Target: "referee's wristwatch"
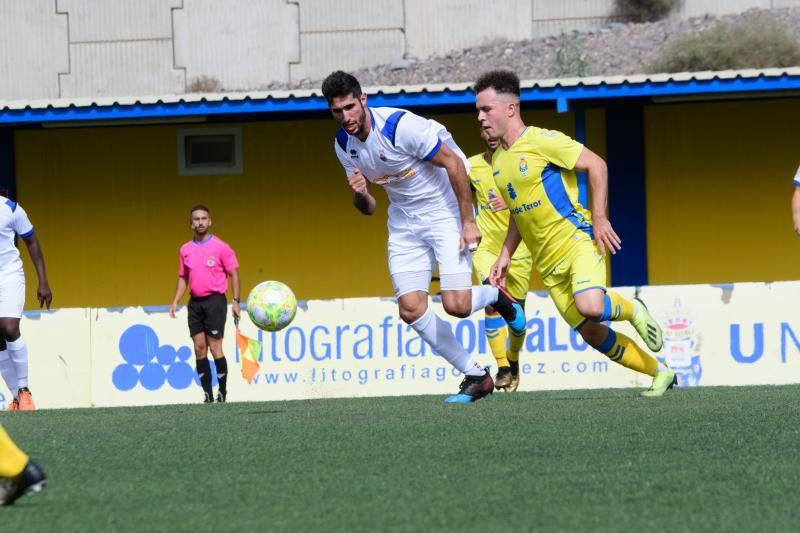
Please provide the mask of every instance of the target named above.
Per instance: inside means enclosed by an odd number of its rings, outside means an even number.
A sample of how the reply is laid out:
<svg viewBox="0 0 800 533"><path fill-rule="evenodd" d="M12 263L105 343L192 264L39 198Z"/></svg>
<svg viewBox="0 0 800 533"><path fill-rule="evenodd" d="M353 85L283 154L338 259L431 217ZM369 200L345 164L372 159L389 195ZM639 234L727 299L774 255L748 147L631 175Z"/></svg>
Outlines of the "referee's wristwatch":
<svg viewBox="0 0 800 533"><path fill-rule="evenodd" d="M241 299L239 297L235 297L234 296L233 301L237 303L241 303Z"/></svg>

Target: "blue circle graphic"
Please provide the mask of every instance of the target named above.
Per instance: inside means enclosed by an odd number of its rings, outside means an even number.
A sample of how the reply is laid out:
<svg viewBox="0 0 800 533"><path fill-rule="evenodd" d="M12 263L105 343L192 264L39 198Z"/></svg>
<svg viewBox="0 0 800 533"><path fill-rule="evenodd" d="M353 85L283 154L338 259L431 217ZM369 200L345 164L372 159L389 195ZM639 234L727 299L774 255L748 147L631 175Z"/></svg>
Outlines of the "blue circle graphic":
<svg viewBox="0 0 800 533"><path fill-rule="evenodd" d="M182 362L177 362L170 366L166 373L166 378L171 387L177 390L185 389L190 386L193 380L194 370L188 363L181 361Z"/></svg>
<svg viewBox="0 0 800 533"><path fill-rule="evenodd" d="M117 389L121 391L129 391L135 387L139 379L139 373L135 367L130 364L124 363L117 366L112 373L112 382Z"/></svg>
<svg viewBox="0 0 800 533"><path fill-rule="evenodd" d="M174 347L170 345L166 344L159 347L157 351L156 358L158 363L162 365L172 365L175 361L177 357L177 353Z"/></svg>
<svg viewBox="0 0 800 533"><path fill-rule="evenodd" d="M166 380L166 373L162 365L154 363L148 363L141 369L140 376L140 380L144 388L151 391L156 390L163 386Z"/></svg>
<svg viewBox="0 0 800 533"><path fill-rule="evenodd" d="M188 361L192 355L192 351L190 347L186 346L181 346L177 351L177 356L179 360L184 361Z"/></svg>
<svg viewBox="0 0 800 533"><path fill-rule="evenodd" d="M156 355L159 345L158 337L153 329L148 326L137 324L127 329L121 336L119 342L119 349L122 356L128 363L135 365L143 365L153 360Z"/></svg>

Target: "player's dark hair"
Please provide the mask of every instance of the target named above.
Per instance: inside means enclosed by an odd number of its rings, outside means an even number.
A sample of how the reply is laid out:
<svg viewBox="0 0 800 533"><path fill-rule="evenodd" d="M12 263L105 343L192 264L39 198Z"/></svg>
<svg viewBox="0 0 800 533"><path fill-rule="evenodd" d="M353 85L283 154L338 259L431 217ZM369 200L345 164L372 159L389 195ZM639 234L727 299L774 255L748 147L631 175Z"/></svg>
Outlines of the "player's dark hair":
<svg viewBox="0 0 800 533"><path fill-rule="evenodd" d="M200 210L205 211L210 217L210 211L208 207L203 204L197 204L191 208L190 213L190 221L191 221L193 213L196 211Z"/></svg>
<svg viewBox="0 0 800 533"><path fill-rule="evenodd" d="M473 88L476 95L477 94L490 88L494 89L499 94L510 94L520 98L520 81L518 77L514 72L507 70L493 70L483 74L477 79Z"/></svg>
<svg viewBox="0 0 800 533"><path fill-rule="evenodd" d="M350 74L341 71L337 71L330 74L323 82L321 88L322 92L329 104L333 99L351 95L358 99L362 94L362 89L357 79Z"/></svg>

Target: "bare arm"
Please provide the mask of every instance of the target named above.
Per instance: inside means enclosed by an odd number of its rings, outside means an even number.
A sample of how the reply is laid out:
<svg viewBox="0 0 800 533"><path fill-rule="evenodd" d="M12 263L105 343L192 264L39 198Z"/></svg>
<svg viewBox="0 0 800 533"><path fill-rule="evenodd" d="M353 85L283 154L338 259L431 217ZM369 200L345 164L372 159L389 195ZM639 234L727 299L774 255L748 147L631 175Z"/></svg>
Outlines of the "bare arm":
<svg viewBox="0 0 800 533"><path fill-rule="evenodd" d="M187 280L183 277L178 277L175 295L172 303L169 309L169 314L171 318L175 318L175 312L177 308L178 303L183 296L186 290L187 286Z"/></svg>
<svg viewBox="0 0 800 533"><path fill-rule="evenodd" d="M366 215L372 215L376 207L376 202L374 197L371 192L371 186L368 180L361 174L360 170L356 170L355 173L348 177L348 183L351 189L353 197L353 204L359 211Z"/></svg>
<svg viewBox="0 0 800 533"><path fill-rule="evenodd" d="M446 169L452 187L458 202L462 222L461 251L466 245L473 251L480 242L481 236L475 221L470 184L462 159L445 144L442 144L439 150L431 160L432 164Z"/></svg>
<svg viewBox="0 0 800 533"><path fill-rule="evenodd" d="M602 255L608 249L612 254L621 249L621 241L613 229L608 219L607 210L608 186L608 168L606 162L588 148L584 147L574 168L578 171L585 171L588 175L588 181L591 192L591 209L595 240Z"/></svg>
<svg viewBox="0 0 800 533"><path fill-rule="evenodd" d="M239 316L240 312L240 278L238 272L238 268L237 268L230 271L229 274L231 278L231 285L233 297L232 313L235 318Z"/></svg>
<svg viewBox="0 0 800 533"><path fill-rule="evenodd" d="M49 310L52 299L52 295L47 277L46 268L40 244L35 234L22 238L25 242L30 256L34 264L38 279L37 298L41 307L47 307Z"/></svg>
<svg viewBox="0 0 800 533"><path fill-rule="evenodd" d="M792 208L793 219L794 229L797 234L800 235L800 186L795 186L791 204Z"/></svg>
<svg viewBox="0 0 800 533"><path fill-rule="evenodd" d="M497 260L490 270L489 279L491 285L498 287L506 288L506 278L511 261L511 258L521 242L521 236L513 216L509 217L509 224L507 234Z"/></svg>

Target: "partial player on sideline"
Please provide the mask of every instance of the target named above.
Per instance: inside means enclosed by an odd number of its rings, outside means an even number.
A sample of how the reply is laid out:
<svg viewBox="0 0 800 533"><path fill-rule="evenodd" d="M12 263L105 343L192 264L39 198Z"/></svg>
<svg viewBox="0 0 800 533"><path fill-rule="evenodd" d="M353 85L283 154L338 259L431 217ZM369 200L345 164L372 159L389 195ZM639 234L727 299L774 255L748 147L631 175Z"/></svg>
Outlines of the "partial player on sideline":
<svg viewBox="0 0 800 533"><path fill-rule="evenodd" d="M33 226L21 205L0 195L0 338L0 373L14 398L8 407L8 411L35 411L35 406L31 392L28 386L28 348L20 330L20 324L25 302L26 282L20 254L15 244L15 237L19 236L25 243L35 268L38 279L37 297L40 307L50 308L52 296L48 281L43 253Z"/></svg>

